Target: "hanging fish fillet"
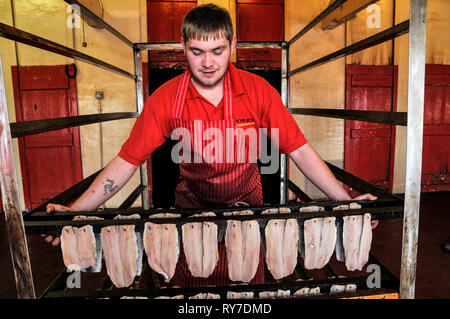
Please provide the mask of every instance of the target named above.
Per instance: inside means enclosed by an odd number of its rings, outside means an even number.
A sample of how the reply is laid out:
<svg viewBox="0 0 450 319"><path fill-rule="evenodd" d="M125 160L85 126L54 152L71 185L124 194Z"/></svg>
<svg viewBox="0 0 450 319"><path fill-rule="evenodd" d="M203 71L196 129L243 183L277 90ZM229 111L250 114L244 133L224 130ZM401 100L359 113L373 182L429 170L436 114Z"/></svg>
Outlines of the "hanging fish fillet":
<svg viewBox="0 0 450 319"><path fill-rule="evenodd" d="M335 223L336 217L327 217L322 219L321 234L321 238L319 246L319 256L315 267L319 269L324 267L329 261L335 249L336 237L336 227Z"/></svg>
<svg viewBox="0 0 450 319"><path fill-rule="evenodd" d="M179 243L178 232L175 224L159 224L148 222L144 224L144 238L143 242L149 265L155 271L163 276L167 283L174 275L179 255ZM180 214L162 213L160 214L156 214L149 216L152 218L173 218L180 217Z"/></svg>
<svg viewBox="0 0 450 319"><path fill-rule="evenodd" d="M274 278L279 279L291 275L295 268L297 263L298 252L299 230L297 220L293 218L287 219L271 219L267 224L265 230L265 234L266 252L265 257L268 268ZM279 210L275 209L270 209L263 212L261 214L272 213L290 213L290 209L281 207Z"/></svg>
<svg viewBox="0 0 450 319"><path fill-rule="evenodd" d="M238 292L228 291L227 294L227 299L253 299L254 293L252 292Z"/></svg>
<svg viewBox="0 0 450 319"><path fill-rule="evenodd" d="M68 270L73 271L78 271L81 269L80 262L78 255L78 251L77 244L78 246L77 233L77 228L70 226L64 226L60 237L61 243L61 247L63 258L64 263Z"/></svg>
<svg viewBox="0 0 450 319"><path fill-rule="evenodd" d="M225 242L227 254L228 270L230 280L248 282L252 280L255 275L259 263L260 241L259 223L255 220L249 220L243 221L229 220L227 223L227 230L225 238ZM254 213L251 211L243 211L239 212L224 213L224 215L250 215Z"/></svg>
<svg viewBox="0 0 450 319"><path fill-rule="evenodd" d="M134 225L114 225L101 228L101 237L107 272L114 285L119 288L129 286L133 283L135 276L140 273L141 263L140 255L143 255L140 251L142 247L136 235ZM113 219L120 219L141 218L136 214L131 216L124 216L118 215Z"/></svg>
<svg viewBox="0 0 450 319"><path fill-rule="evenodd" d="M187 264L192 276L205 278L209 277L216 267L219 256L218 252L217 233L217 224L210 222L194 222L190 223L187 223L182 226L183 247ZM214 213L206 212L208 213L196 214L190 217L199 216L215 216Z"/></svg>
<svg viewBox="0 0 450 319"><path fill-rule="evenodd" d="M80 228L68 226L63 227L61 235L61 248L63 255L63 259L66 266L69 270L80 270L84 272L99 272L101 269L101 260L102 256L101 249L101 242L99 234L94 234L93 227L89 225L86 225ZM75 216L73 220L100 220L104 218L94 216Z"/></svg>
<svg viewBox="0 0 450 319"><path fill-rule="evenodd" d="M365 213L363 217L363 224L359 250L358 263L357 269L362 270L362 269L367 262L369 258L369 254L371 245L372 237L371 216L369 213Z"/></svg>
<svg viewBox="0 0 450 319"><path fill-rule="evenodd" d="M342 222L338 222L337 240L336 247L336 255L338 260L344 262L345 260L346 268L350 271L357 270L361 270L368 261L372 237L371 218L370 214L367 213L363 215L344 216ZM343 205L334 208L337 210L348 209L361 209L360 205L352 202L349 206Z"/></svg>

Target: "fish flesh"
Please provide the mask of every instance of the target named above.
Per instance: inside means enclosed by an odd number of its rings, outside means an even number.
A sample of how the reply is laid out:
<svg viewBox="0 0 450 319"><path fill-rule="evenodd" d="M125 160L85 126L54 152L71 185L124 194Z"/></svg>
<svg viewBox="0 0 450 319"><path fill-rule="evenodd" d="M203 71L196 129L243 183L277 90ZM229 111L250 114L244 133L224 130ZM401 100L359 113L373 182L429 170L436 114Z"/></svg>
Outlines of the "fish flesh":
<svg viewBox="0 0 450 319"><path fill-rule="evenodd" d="M147 257L148 263L153 270L164 277L165 282L169 282L174 275L179 255L179 238L176 224L159 224L150 222L146 222L144 226L143 244ZM151 215L150 218L176 218L181 216L179 214L163 213Z"/></svg>
<svg viewBox="0 0 450 319"><path fill-rule="evenodd" d="M371 216L368 212L363 215L363 223L359 249L358 264L357 269L362 270L362 269L367 262L369 258L369 254L371 246L372 237Z"/></svg>
<svg viewBox="0 0 450 319"><path fill-rule="evenodd" d="M70 226L64 226L62 230L60 238L61 242L61 247L63 258L64 263L68 270L73 271L78 271L81 269L80 262L78 255L77 242L78 244L77 235L77 228Z"/></svg>
<svg viewBox="0 0 450 319"><path fill-rule="evenodd" d="M248 282L252 280L256 273L259 262L260 242L260 236L259 225L256 220L247 220L243 221L233 220L229 220L227 223L227 229L225 237L225 241L227 256L228 272L230 280L237 281ZM240 212L236 212L224 213L225 216L230 215L252 215L253 211L242 211Z"/></svg>
<svg viewBox="0 0 450 319"><path fill-rule="evenodd" d="M299 232L297 220L293 217L288 219L273 219L269 220L265 228L265 258L267 266L273 277L277 280L289 276L294 270L297 264ZM290 209L282 207L278 209L269 209L262 212L262 214L287 213L290 213Z"/></svg>
<svg viewBox="0 0 450 319"><path fill-rule="evenodd" d="M134 225L114 225L101 228L101 237L103 250L107 272L112 282L117 288L128 287L133 283L135 276L139 275L142 261L139 257L142 244L139 244L138 237L136 234ZM120 219L141 218L136 214L131 216L124 216L118 215L113 219Z"/></svg>
<svg viewBox="0 0 450 319"><path fill-rule="evenodd" d="M254 293L252 292L238 292L228 291L227 294L227 299L253 299Z"/></svg>
<svg viewBox="0 0 450 319"><path fill-rule="evenodd" d="M286 298L290 297L290 290L283 290L279 289L276 291L264 291L260 292L258 296L259 296L260 299L269 299L282 298Z"/></svg>
<svg viewBox="0 0 450 319"><path fill-rule="evenodd" d="M92 225L86 225L81 227L64 226L61 233L61 248L63 256L64 265L71 271L96 272L101 272L101 261L102 257L101 248L101 242L99 234L94 234ZM73 220L100 220L104 218L94 216L75 216Z"/></svg>
<svg viewBox="0 0 450 319"><path fill-rule="evenodd" d="M188 299L220 299L220 295L219 294L207 293L201 293L188 297Z"/></svg>
<svg viewBox="0 0 450 319"><path fill-rule="evenodd" d="M182 231L183 247L189 271L195 277L207 278L212 274L216 266L219 257L217 237L218 229L217 224L210 222L191 222L183 224ZM191 217L211 216L215 216L215 214L210 212L204 212L206 213L192 215Z"/></svg>
<svg viewBox="0 0 450 319"><path fill-rule="evenodd" d="M341 221L338 222L336 253L337 259L345 263L347 270L352 271L357 270L361 270L368 261L372 238L371 216L368 212L363 215L358 215L344 216ZM360 205L356 203L351 203L349 206L335 207L336 210L345 209L361 209Z"/></svg>
<svg viewBox="0 0 450 319"><path fill-rule="evenodd" d="M304 264L306 269L319 269L324 267L329 261L335 249L336 235L335 217L326 217L322 218L315 218L309 219L304 222L302 235L303 238L300 244L304 245L300 250L304 258ZM314 206L307 206L300 209L301 212L309 212L324 211L324 207Z"/></svg>

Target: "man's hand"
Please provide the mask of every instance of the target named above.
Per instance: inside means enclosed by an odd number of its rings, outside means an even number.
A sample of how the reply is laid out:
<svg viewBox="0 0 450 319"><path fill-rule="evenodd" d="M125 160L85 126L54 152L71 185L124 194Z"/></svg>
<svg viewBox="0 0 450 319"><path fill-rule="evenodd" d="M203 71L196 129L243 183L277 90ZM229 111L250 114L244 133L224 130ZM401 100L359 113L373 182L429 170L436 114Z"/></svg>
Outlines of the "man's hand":
<svg viewBox="0 0 450 319"><path fill-rule="evenodd" d="M55 212L53 211L60 212L73 211L73 209L69 207L57 204L48 203L46 211L47 211L47 213ZM56 246L59 245L60 241L60 237L58 236L52 237L54 236L48 235L43 234L40 236L45 237L45 241L52 244L52 246Z"/></svg>
<svg viewBox="0 0 450 319"><path fill-rule="evenodd" d="M375 200L378 198L372 194L366 193L353 198L353 200ZM379 221L377 220L373 220L372 219L371 224L372 229L373 229L378 225Z"/></svg>

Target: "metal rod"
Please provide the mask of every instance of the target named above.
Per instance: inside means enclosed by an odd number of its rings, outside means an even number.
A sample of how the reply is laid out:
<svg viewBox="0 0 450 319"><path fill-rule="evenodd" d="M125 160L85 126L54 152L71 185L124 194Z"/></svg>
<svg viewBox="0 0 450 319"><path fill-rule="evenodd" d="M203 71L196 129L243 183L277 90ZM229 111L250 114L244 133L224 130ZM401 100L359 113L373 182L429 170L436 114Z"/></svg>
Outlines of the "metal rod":
<svg viewBox="0 0 450 319"><path fill-rule="evenodd" d="M287 185L290 190L299 198L303 201L306 202L310 202L313 200L305 193L294 183L289 179L287 181Z"/></svg>
<svg viewBox="0 0 450 319"><path fill-rule="evenodd" d="M88 55L70 48L69 48L35 35L4 24L0 22L0 36L8 39L22 43L55 53L81 61L125 76L134 79L134 75L124 70Z"/></svg>
<svg viewBox="0 0 450 319"><path fill-rule="evenodd" d="M180 42L156 43L152 43L146 42L148 43L135 43L134 45L135 49L142 50L182 50L182 46ZM269 48L280 49L282 48L283 42L272 42L255 41L251 42L238 42L236 46L237 49L260 49L265 48L265 49Z"/></svg>
<svg viewBox="0 0 450 319"><path fill-rule="evenodd" d="M108 113L84 115L78 116L55 118L22 122L10 123L11 130L11 134L13 138L36 134L56 130L78 126L114 120L130 118L136 118L139 114L136 112L117 112L113 113Z"/></svg>
<svg viewBox="0 0 450 319"><path fill-rule="evenodd" d="M375 111L353 110L332 109L318 108L290 108L290 112L293 114L307 115L336 118L341 119L363 121L377 123L381 123L393 125L407 126L407 112L395 112Z"/></svg>
<svg viewBox="0 0 450 319"><path fill-rule="evenodd" d="M134 48L133 51L134 60L135 80L136 107L139 114L143 111L144 105L143 80L142 73L143 75L142 66L142 53L140 49ZM147 161L140 165L140 176L141 184L145 189L142 193L142 207L145 209L149 209L150 204L149 203L148 180Z"/></svg>
<svg viewBox="0 0 450 319"><path fill-rule="evenodd" d="M141 195L141 194L145 188L143 185L138 185L135 189L124 201L119 207L119 209L126 209L130 208L133 203L135 202L139 195Z"/></svg>
<svg viewBox="0 0 450 319"><path fill-rule="evenodd" d="M289 80L287 76L289 65L289 48L286 42L283 42L282 46L281 65L281 98L283 103L285 107L289 109ZM288 189L287 185L288 175L288 168L289 162L287 154L281 154L280 159L280 204L285 204L288 199Z"/></svg>
<svg viewBox="0 0 450 319"><path fill-rule="evenodd" d="M423 129L424 99L425 75L426 31L427 7L427 0L410 0L410 7L409 65L408 86L408 114L407 137L406 171L405 184L405 196L402 249L400 281L400 298L406 298L410 299L414 298L415 292L416 268L417 259L418 237L420 203L421 181L422 157Z"/></svg>
<svg viewBox="0 0 450 319"><path fill-rule="evenodd" d="M343 4L348 0L336 0L330 5L308 24L290 40L289 39L288 45L290 46L301 37L326 17Z"/></svg>
<svg viewBox="0 0 450 319"><path fill-rule="evenodd" d="M9 119L1 57L0 58L0 155L1 165L0 180L3 208L5 214L5 218L10 250L14 273L17 293L19 299L36 299L33 281L24 224L19 201L19 194L12 142L11 134L9 124Z"/></svg>
<svg viewBox="0 0 450 319"><path fill-rule="evenodd" d="M78 1L74 0L63 0L70 5L75 5L79 7L80 9L80 15L85 16L91 20L94 20L100 26L104 28L123 42L127 44L128 46L133 47L133 43L123 35L91 11Z"/></svg>
<svg viewBox="0 0 450 319"><path fill-rule="evenodd" d="M290 77L294 75L324 64L346 56L360 51L376 45L394 38L407 33L409 29L409 20L407 20L379 33L376 34L330 54L297 68L292 71L288 72L287 76Z"/></svg>
<svg viewBox="0 0 450 319"><path fill-rule="evenodd" d="M378 198L389 199L400 202L404 201L402 199L363 180L352 174L344 170L339 168L328 162L326 163L332 172L336 177L339 181L361 193L370 193L377 196Z"/></svg>

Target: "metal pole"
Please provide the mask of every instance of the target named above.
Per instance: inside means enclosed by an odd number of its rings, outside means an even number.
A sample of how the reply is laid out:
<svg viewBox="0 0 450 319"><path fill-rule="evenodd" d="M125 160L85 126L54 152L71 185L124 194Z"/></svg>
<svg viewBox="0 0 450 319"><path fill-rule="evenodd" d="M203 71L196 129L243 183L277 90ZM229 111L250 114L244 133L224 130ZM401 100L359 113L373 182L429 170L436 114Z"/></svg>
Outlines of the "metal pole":
<svg viewBox="0 0 450 319"><path fill-rule="evenodd" d="M14 161L12 142L4 82L1 60L0 56L0 156L1 169L0 178L3 206L8 234L9 243L12 260L18 298L21 299L36 299L33 281L25 231L22 213L19 202L19 195L16 171Z"/></svg>
<svg viewBox="0 0 450 319"><path fill-rule="evenodd" d="M289 80L287 76L288 68L289 51L289 47L286 42L283 42L282 47L281 70L281 96L283 104L288 108L289 100ZM285 204L287 201L288 187L287 189L288 171L288 158L287 154L281 154L280 163L280 204Z"/></svg>
<svg viewBox="0 0 450 319"><path fill-rule="evenodd" d="M142 54L140 49L135 48L133 49L134 57L135 78L136 100L137 110L139 114L143 111L144 104L142 72ZM140 166L140 175L141 183L145 188L142 194L142 205L143 209L149 209L149 202L148 183L147 166L147 162L146 162Z"/></svg>
<svg viewBox="0 0 450 319"><path fill-rule="evenodd" d="M415 289L418 237L421 179L422 157L423 125L424 101L425 69L426 35L427 0L410 0L410 21L409 44L409 67L408 90L408 107L407 140L406 169L404 213L402 252L401 262L400 285L399 298L414 299Z"/></svg>

